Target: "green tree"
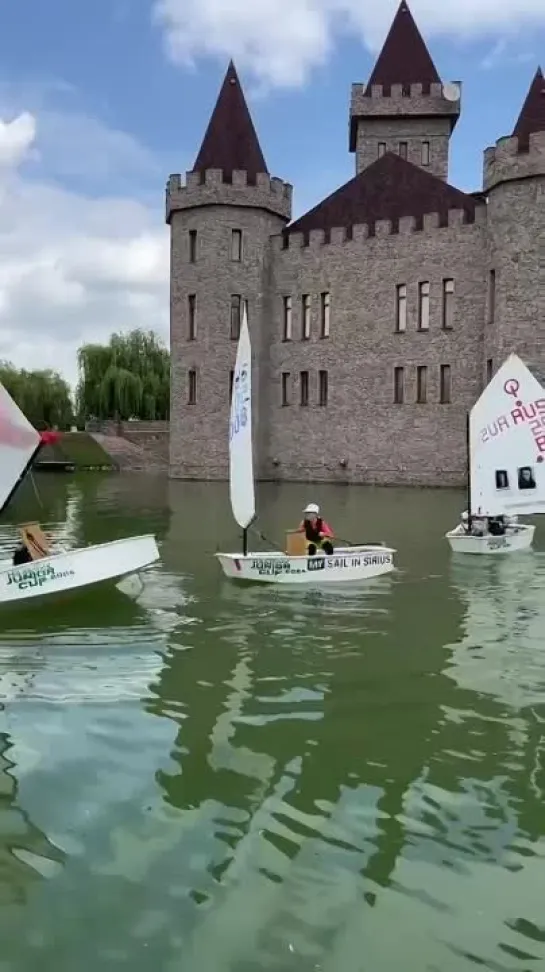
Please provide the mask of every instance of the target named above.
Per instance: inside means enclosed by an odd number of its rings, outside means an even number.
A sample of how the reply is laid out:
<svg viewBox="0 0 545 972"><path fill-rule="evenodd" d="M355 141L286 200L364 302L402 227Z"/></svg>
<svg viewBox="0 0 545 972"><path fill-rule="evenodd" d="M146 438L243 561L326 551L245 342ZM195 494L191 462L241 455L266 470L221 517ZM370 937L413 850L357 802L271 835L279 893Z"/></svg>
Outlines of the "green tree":
<svg viewBox="0 0 545 972"><path fill-rule="evenodd" d="M77 406L80 419L133 419L148 420L167 419L169 415L170 389L170 356L168 350L153 331L134 330L126 334L112 334L108 345L88 344L79 349L78 358L80 377L77 392Z"/></svg>
<svg viewBox="0 0 545 972"><path fill-rule="evenodd" d="M70 388L65 380L54 370L37 370L29 371L17 368L10 362L0 362L0 382L5 388L28 419L38 429L53 428L66 429L70 427L74 420L73 407Z"/></svg>

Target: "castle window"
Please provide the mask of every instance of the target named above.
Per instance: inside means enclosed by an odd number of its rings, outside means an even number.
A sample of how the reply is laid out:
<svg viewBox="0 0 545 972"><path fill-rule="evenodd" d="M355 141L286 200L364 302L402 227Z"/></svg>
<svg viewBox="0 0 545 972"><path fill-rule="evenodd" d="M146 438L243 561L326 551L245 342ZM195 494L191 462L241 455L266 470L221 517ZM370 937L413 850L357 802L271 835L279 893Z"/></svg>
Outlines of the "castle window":
<svg viewBox="0 0 545 972"><path fill-rule="evenodd" d="M323 292L321 295L321 329L320 338L328 338L330 335L330 292Z"/></svg>
<svg viewBox="0 0 545 972"><path fill-rule="evenodd" d="M324 370L319 370L319 406L327 406L328 402L328 372Z"/></svg>
<svg viewBox="0 0 545 972"><path fill-rule="evenodd" d="M282 385L281 391L282 395L282 406L288 406L290 403L290 372L283 372L281 377Z"/></svg>
<svg viewBox="0 0 545 972"><path fill-rule="evenodd" d="M197 230L189 230L189 263L196 263L197 253Z"/></svg>
<svg viewBox="0 0 545 972"><path fill-rule="evenodd" d="M418 329L424 331L429 330L430 300L430 286L429 282L419 282L418 299Z"/></svg>
<svg viewBox="0 0 545 972"><path fill-rule="evenodd" d="M386 143L384 142L379 142L378 145L377 157L380 158L384 156L386 152Z"/></svg>
<svg viewBox="0 0 545 972"><path fill-rule="evenodd" d="M454 279L448 278L443 280L442 307L442 325L443 329L449 330L453 328L454 320Z"/></svg>
<svg viewBox="0 0 545 972"><path fill-rule="evenodd" d="M309 293L302 296L302 340L309 340L311 335L311 301Z"/></svg>
<svg viewBox="0 0 545 972"><path fill-rule="evenodd" d="M407 323L407 286L404 284L399 284L396 289L396 331L401 332L405 332Z"/></svg>
<svg viewBox="0 0 545 972"><path fill-rule="evenodd" d="M451 402L451 370L450 365L440 365L440 404L447 404Z"/></svg>
<svg viewBox="0 0 545 972"><path fill-rule="evenodd" d="M422 166L430 166L430 145L429 141L423 141L421 149L421 162Z"/></svg>
<svg viewBox="0 0 545 972"><path fill-rule="evenodd" d="M496 273L494 269L491 269L489 277L489 322L494 324L495 318L496 290Z"/></svg>
<svg viewBox="0 0 545 972"><path fill-rule="evenodd" d="M188 296L188 340L192 341L196 339L196 294L192 294Z"/></svg>
<svg viewBox="0 0 545 972"><path fill-rule="evenodd" d="M188 404L192 405L196 404L197 400L197 373L195 369L191 369L188 373Z"/></svg>
<svg viewBox="0 0 545 972"><path fill-rule="evenodd" d="M234 228L231 235L231 259L239 263L242 259L242 231Z"/></svg>
<svg viewBox="0 0 545 972"><path fill-rule="evenodd" d="M284 296L283 301L283 341L289 341L292 339L292 300L291 296Z"/></svg>
<svg viewBox="0 0 545 972"><path fill-rule="evenodd" d="M402 159L407 160L408 154L408 144L405 140L399 143L399 155Z"/></svg>
<svg viewBox="0 0 545 972"><path fill-rule="evenodd" d="M493 374L493 359L489 358L486 362L486 383L488 384L492 380Z"/></svg>
<svg viewBox="0 0 545 972"><path fill-rule="evenodd" d="M241 316L242 302L241 295L237 294L232 294L231 299L230 335L231 340L239 341L238 340L240 336L241 324Z"/></svg>
<svg viewBox="0 0 545 972"><path fill-rule="evenodd" d="M404 401L404 367L396 367L394 370L394 404L402 404Z"/></svg>
<svg viewBox="0 0 545 972"><path fill-rule="evenodd" d="M417 366L417 404L425 404L427 401L427 366Z"/></svg>
<svg viewBox="0 0 545 972"><path fill-rule="evenodd" d="M300 402L301 406L308 406L309 402L309 371L302 371L300 374Z"/></svg>
<svg viewBox="0 0 545 972"><path fill-rule="evenodd" d="M229 373L229 401L231 401L233 392L234 376L234 371L232 368Z"/></svg>

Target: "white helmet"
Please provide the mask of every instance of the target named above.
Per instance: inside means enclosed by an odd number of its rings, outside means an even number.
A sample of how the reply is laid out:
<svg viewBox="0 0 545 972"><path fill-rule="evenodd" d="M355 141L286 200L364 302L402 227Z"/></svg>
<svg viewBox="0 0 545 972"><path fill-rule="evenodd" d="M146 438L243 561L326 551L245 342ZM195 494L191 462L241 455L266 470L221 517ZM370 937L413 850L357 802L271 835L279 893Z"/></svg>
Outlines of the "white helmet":
<svg viewBox="0 0 545 972"><path fill-rule="evenodd" d="M463 522L466 522L469 518L468 512L466 511L465 510L462 514L461 518Z"/></svg>
<svg viewBox="0 0 545 972"><path fill-rule="evenodd" d="M320 511L318 505L313 503L309 503L303 511L304 514L310 514L318 516Z"/></svg>

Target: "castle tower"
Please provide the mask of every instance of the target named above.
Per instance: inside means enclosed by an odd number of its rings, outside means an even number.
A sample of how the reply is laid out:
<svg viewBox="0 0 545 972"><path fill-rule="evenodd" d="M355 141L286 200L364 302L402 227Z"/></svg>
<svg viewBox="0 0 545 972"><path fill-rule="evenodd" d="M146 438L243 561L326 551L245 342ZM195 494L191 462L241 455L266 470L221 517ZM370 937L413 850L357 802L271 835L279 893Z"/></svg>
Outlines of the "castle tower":
<svg viewBox="0 0 545 972"><path fill-rule="evenodd" d="M512 135L498 140L496 145L485 150L483 185L488 198L489 249L488 295L485 335L485 378L490 377L510 352L515 351L545 379L545 80L539 68L531 85Z"/></svg>
<svg viewBox="0 0 545 972"><path fill-rule="evenodd" d="M166 190L166 220L171 230L171 379L170 476L187 479L228 479L228 426L231 378L236 356L237 342L243 307L246 302L253 351L254 431L257 446L265 440L266 427L260 420L267 412L267 343L264 324L267 314L270 236L279 233L291 217L291 186L269 175L235 68L231 61L194 166L183 183L179 175L171 175ZM256 471L259 475L260 453L256 454Z"/></svg>
<svg viewBox="0 0 545 972"><path fill-rule="evenodd" d="M461 89L458 83L442 83L436 68L405 0L402 0L368 83L352 85L350 116L349 150L356 155L356 175L387 152L397 153L447 182L448 174L450 137L460 115Z"/></svg>

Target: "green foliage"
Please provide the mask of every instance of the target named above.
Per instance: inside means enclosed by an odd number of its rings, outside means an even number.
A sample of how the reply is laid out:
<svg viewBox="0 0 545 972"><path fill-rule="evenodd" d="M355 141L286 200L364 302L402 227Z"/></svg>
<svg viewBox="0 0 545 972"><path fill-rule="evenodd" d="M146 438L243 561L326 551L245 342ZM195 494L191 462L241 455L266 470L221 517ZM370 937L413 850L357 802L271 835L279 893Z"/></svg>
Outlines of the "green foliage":
<svg viewBox="0 0 545 972"><path fill-rule="evenodd" d="M108 345L89 344L82 347L77 354L80 376L77 392L77 402L78 414L82 421L92 418L99 419L137 419L150 421L168 419L170 396L170 354L154 332L135 330L127 334L113 334Z"/></svg>
<svg viewBox="0 0 545 972"><path fill-rule="evenodd" d="M50 428L68 429L74 421L70 389L67 383L57 372L50 370L39 370L29 371L17 368L9 362L0 362L0 381L33 426L39 430Z"/></svg>

